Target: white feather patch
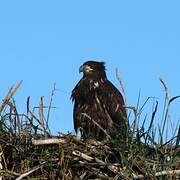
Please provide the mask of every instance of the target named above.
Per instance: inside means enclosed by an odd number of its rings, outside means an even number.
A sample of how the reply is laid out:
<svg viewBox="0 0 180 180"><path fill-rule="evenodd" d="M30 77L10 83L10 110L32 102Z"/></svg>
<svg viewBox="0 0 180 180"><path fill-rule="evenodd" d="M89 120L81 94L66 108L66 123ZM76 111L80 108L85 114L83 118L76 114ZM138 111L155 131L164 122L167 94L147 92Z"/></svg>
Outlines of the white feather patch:
<svg viewBox="0 0 180 180"><path fill-rule="evenodd" d="M99 83L98 82L94 82L94 88L95 88L99 87Z"/></svg>
<svg viewBox="0 0 180 180"><path fill-rule="evenodd" d="M116 113L119 108L119 104L117 104L115 111Z"/></svg>

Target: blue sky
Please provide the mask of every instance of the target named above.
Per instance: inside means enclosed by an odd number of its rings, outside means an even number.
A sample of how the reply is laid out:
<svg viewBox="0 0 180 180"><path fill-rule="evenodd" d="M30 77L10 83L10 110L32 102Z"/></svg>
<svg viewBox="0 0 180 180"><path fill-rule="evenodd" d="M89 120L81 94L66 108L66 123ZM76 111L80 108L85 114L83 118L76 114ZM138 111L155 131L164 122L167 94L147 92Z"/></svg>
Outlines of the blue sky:
<svg viewBox="0 0 180 180"><path fill-rule="evenodd" d="M73 130L72 115L72 104L70 100L71 91L82 75L78 73L79 66L88 59L101 60L106 62L107 68L107 73L110 80L119 88L119 84L115 76L115 68L119 68L126 87L127 99L128 105L132 106L136 105L139 91L141 88L141 104L150 96L157 97L162 108L163 102L163 89L158 79L160 75L165 79L169 87L171 96L180 95L180 89L179 80L180 74L180 21L179 1L132 1L120 1L92 0L82 1L78 0L74 1L52 1L40 0L22 1L19 0L15 1L0 1L0 60L1 64L0 89L0 97L3 98L11 85L16 83L22 79L24 81L22 86L15 96L16 101L19 111L25 111L25 105L27 96L31 96L31 106L37 106L39 102L39 97L44 96L44 103L48 104L53 84L55 81L57 90L52 104L58 108L52 111L51 121L50 122L51 128L55 133L59 131L65 132ZM172 104L171 113L173 124L176 124L180 118L179 108L180 104L178 100ZM150 103L146 110L147 112L152 110L152 103ZM160 108L158 113L160 118L161 108ZM160 123L159 118L156 119L157 123Z"/></svg>

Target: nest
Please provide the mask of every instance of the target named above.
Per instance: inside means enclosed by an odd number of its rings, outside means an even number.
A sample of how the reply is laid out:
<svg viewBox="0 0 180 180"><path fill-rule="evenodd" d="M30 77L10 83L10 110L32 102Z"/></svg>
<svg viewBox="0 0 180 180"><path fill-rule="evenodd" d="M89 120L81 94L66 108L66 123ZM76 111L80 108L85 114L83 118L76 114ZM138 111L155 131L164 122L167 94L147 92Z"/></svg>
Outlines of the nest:
<svg viewBox="0 0 180 180"><path fill-rule="evenodd" d="M151 136L146 134L149 139L143 142L141 139L145 133L129 131L127 139L122 142L120 135L110 139L99 142L93 139L89 139L83 140L70 133L66 134L61 133L57 136L53 136L50 132L48 125L48 121L44 121L44 112L43 99L40 98L38 117L35 112L30 110L29 105L30 98L27 99L27 114L19 114L12 97L20 85L20 83L14 87L12 87L4 99L0 107L1 118L0 121L0 179L4 180L5 179L37 179L41 180L50 179L54 180L61 179L129 179L176 179L180 178L180 150L177 136L171 141L162 144L150 143Z"/></svg>

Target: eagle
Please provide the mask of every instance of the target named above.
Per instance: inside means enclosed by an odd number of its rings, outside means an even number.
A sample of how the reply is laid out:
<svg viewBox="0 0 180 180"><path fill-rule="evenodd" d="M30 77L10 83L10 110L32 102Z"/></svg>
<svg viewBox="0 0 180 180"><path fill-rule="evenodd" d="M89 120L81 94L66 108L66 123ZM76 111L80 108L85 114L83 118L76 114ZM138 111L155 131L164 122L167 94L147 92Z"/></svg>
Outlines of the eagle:
<svg viewBox="0 0 180 180"><path fill-rule="evenodd" d="M127 113L125 107L125 103L122 95L119 91L107 78L106 73L105 62L91 61L87 61L79 68L79 72L83 72L83 76L81 80L80 80L72 91L71 98L74 103L73 116L74 124L74 128L76 133L80 132L82 139L92 138L98 140L102 140L112 138L118 134L121 134L121 137L124 138L127 127Z"/></svg>

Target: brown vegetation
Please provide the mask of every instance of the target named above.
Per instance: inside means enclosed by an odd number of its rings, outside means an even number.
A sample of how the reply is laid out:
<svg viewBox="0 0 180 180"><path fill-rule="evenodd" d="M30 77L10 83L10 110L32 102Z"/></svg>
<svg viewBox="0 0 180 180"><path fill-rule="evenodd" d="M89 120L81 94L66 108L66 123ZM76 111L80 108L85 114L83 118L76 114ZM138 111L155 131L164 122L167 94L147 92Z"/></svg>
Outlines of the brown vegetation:
<svg viewBox="0 0 180 180"><path fill-rule="evenodd" d="M118 136L114 139L105 140L100 142L91 139L84 141L71 134L60 134L56 137L51 134L48 125L49 117L45 120L44 116L44 108L48 108L48 117L51 109L51 102L48 107L44 107L42 96L40 99L37 115L34 110L31 110L29 105L30 101L30 97L27 98L27 112L23 114L18 113L17 109L12 97L22 83L20 82L19 84L11 88L6 96L0 106L0 179L43 179L41 180L48 179L176 179L180 178L180 149L179 145L180 135L180 130L178 125L171 140L165 142L163 138L163 134L165 130L165 126L168 116L168 109L170 105L178 96L168 99L168 94L165 95L166 103L164 114L164 120L160 129L159 127L159 137L160 141L157 143L154 136L154 132L152 126L158 107L156 103L149 127L146 131L143 124L140 128L137 121L140 115L140 110L136 108L128 107L134 110L135 119L132 125L132 131L127 133L129 134L125 142L121 141ZM51 94L54 95L54 89ZM167 89L164 90L167 94ZM165 85L164 81L161 79L161 80Z"/></svg>

